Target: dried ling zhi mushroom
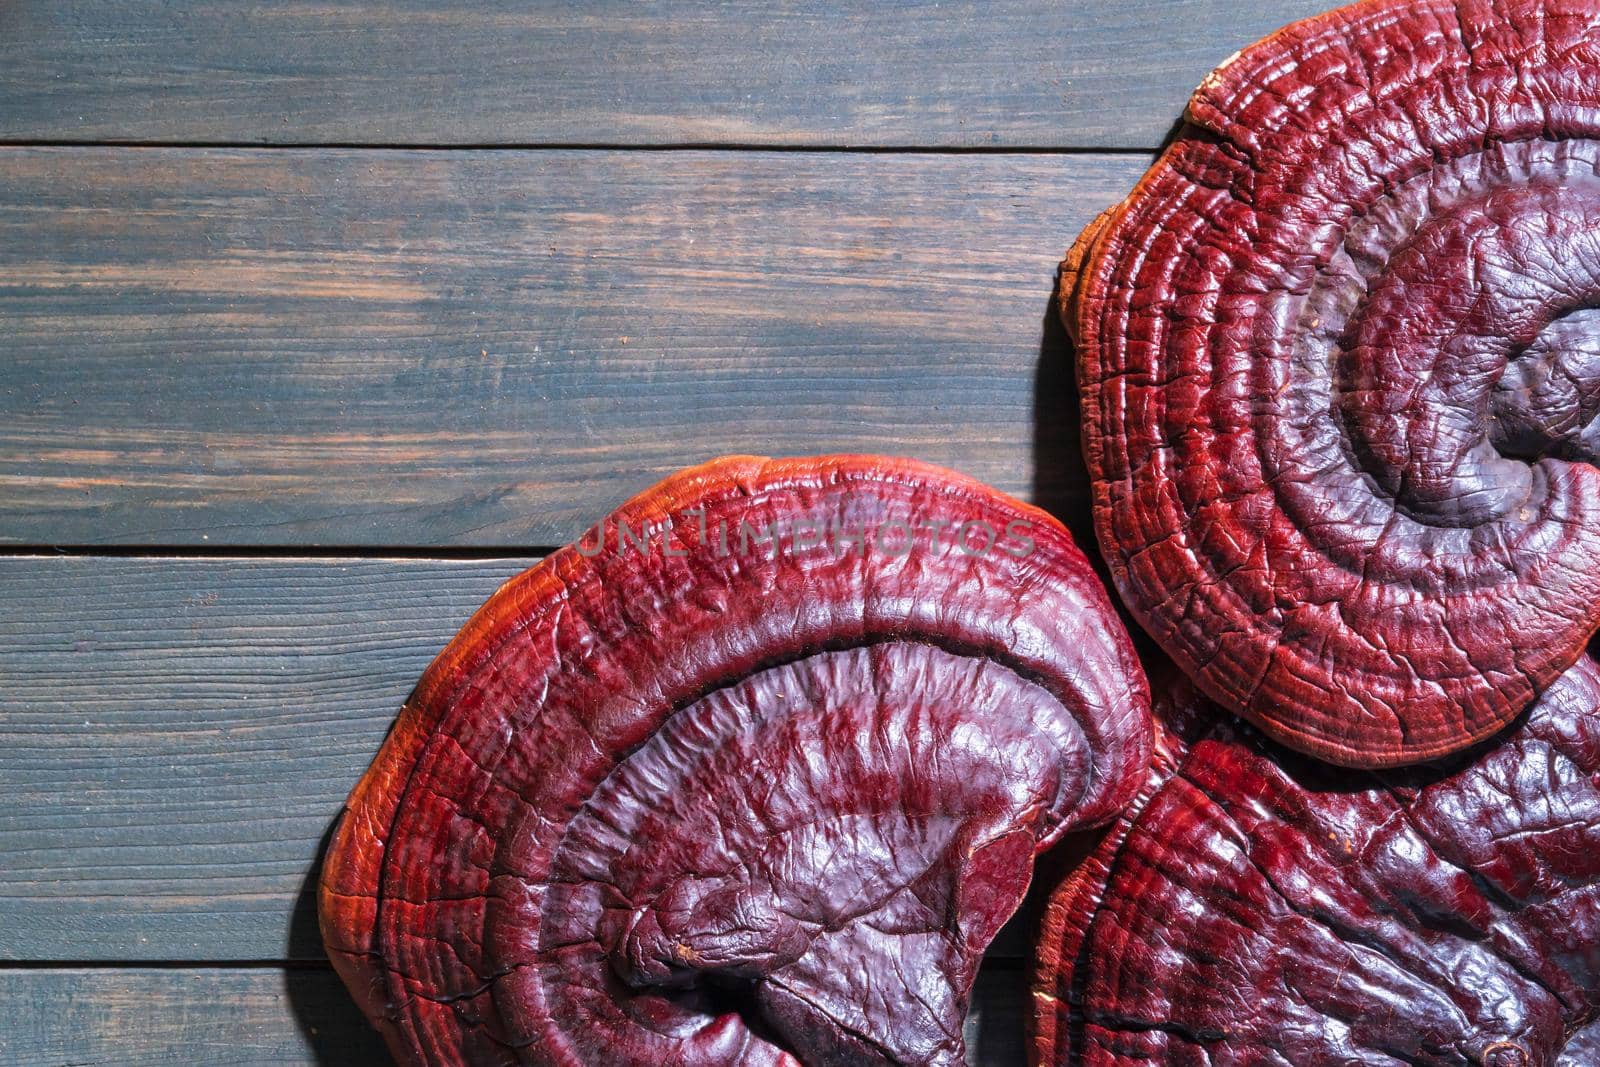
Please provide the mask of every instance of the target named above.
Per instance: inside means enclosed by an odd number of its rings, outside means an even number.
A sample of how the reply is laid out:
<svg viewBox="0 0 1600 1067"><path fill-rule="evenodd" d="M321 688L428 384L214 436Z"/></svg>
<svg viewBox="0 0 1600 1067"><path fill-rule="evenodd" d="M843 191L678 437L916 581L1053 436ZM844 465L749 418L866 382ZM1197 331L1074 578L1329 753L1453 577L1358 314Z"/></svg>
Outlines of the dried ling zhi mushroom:
<svg viewBox="0 0 1600 1067"><path fill-rule="evenodd" d="M322 887L323 933L336 966L402 1062L435 1065L958 1064L969 990L984 948L1024 895L1035 853L1070 829L1114 819L1146 773L1152 735L1143 676L1104 592L1064 529L1046 515L951 473L904 461L835 457L784 461L732 458L687 471L638 497L578 541L502 587L428 670L351 801L331 848Z"/></svg>
<svg viewBox="0 0 1600 1067"><path fill-rule="evenodd" d="M1374 771L1343 770L1287 752L1206 704L1186 681L1156 682L1158 721L1165 724L1149 781L1126 816L1051 897L1041 938L1035 980L1033 1063L1066 1067L1303 1067L1351 1064L1384 1067L1593 1067L1600 1059L1600 665L1586 653L1507 735L1436 766Z"/></svg>
<svg viewBox="0 0 1600 1067"><path fill-rule="evenodd" d="M1208 694L1288 745L1338 763L1368 767L1400 765L1453 753L1502 729L1578 658L1600 620L1600 265L1600 7L1592 0L1383 0L1294 24L1223 65L1196 90L1181 133L1129 198L1083 236L1064 266L1065 318L1076 341L1096 523L1115 580L1131 610Z"/></svg>

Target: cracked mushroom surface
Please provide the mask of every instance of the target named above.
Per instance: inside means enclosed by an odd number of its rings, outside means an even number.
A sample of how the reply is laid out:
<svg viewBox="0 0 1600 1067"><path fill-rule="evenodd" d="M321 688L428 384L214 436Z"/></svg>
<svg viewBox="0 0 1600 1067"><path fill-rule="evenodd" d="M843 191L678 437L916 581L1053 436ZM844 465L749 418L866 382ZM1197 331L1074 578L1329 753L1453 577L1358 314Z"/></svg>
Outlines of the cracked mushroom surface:
<svg viewBox="0 0 1600 1067"><path fill-rule="evenodd" d="M1293 24L1225 63L1196 90L1177 138L1127 199L1091 225L1062 264L1063 317L1076 342L1096 528L1114 579L1130 609L1207 694L1289 746L1347 766L1380 767L1425 761L1465 748L1503 728L1579 657L1600 618L1600 207L1600 4L1590 0L1380 0Z"/></svg>
<svg viewBox="0 0 1600 1067"><path fill-rule="evenodd" d="M1209 704L1178 674L1155 681L1158 742L1150 776L1138 798L1094 851L1051 895L1038 947L1031 1019L1033 1064L1079 1067L1301 1067L1336 1064L1369 1067L1592 1067L1600 1057L1600 663L1586 652L1504 736L1435 765L1371 771L1341 769L1284 750Z"/></svg>
<svg viewBox="0 0 1600 1067"><path fill-rule="evenodd" d="M628 1065L959 1064L969 990L985 946L1023 898L1035 853L1070 830L1112 820L1144 778L1153 737L1145 681L1126 634L1088 563L1056 520L963 477L910 461L847 456L775 461L736 456L686 471L634 499L579 540L503 586L428 669L349 803L329 850L320 893L324 939L337 969L402 1063L437 1065Z"/></svg>

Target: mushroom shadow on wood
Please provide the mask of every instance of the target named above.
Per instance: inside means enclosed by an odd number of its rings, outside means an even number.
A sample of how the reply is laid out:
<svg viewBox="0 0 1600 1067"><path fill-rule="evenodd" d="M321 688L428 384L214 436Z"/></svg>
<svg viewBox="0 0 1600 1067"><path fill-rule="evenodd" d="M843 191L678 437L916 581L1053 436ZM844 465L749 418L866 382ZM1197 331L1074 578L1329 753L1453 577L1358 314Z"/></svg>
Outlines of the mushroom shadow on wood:
<svg viewBox="0 0 1600 1067"><path fill-rule="evenodd" d="M1076 370L1077 355L1062 318L1059 276L1049 299L1042 325L1039 356L1035 372L1032 406L1033 470L1030 490L1033 502L1065 525L1105 588L1113 588L1110 574L1099 546L1090 509L1091 487L1082 449L1082 422ZM1163 655L1119 597L1111 597L1111 603L1143 661Z"/></svg>
<svg viewBox="0 0 1600 1067"><path fill-rule="evenodd" d="M1104 579L1103 567L1094 548L1096 541L1091 515L1087 507L1090 489L1081 443L1081 423L1075 369L1075 353L1061 317L1059 283L1052 292L1043 318L1038 362L1036 366L1032 406L1033 442L1033 467L1031 488L1032 501L1064 523Z"/></svg>
<svg viewBox="0 0 1600 1067"><path fill-rule="evenodd" d="M330 968L326 965L317 911L317 894L327 849L338 819L333 818L319 840L315 862L301 883L288 924L286 957L290 962L283 974L285 997L312 1062L321 1067L382 1067L393 1063L379 1034L369 1025L341 981L312 981L308 979L323 978Z"/></svg>
<svg viewBox="0 0 1600 1067"><path fill-rule="evenodd" d="M1032 400L1033 466L1030 488L1032 501L1065 524L1109 589L1109 576L1100 556L1089 505L1091 490L1082 448L1082 425L1076 369L1077 355L1063 320L1060 278L1057 273L1043 318ZM1165 151L1185 126L1180 114L1162 138L1159 151ZM1137 644L1144 636L1137 626L1129 626Z"/></svg>

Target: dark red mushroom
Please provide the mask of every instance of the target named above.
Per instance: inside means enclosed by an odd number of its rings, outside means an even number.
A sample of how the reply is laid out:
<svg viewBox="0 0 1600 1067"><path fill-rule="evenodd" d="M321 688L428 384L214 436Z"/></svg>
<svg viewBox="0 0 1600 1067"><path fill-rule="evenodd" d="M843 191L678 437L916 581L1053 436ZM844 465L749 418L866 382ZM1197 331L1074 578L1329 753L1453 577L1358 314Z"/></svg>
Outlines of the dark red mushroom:
<svg viewBox="0 0 1600 1067"><path fill-rule="evenodd" d="M1368 1067L1592 1067L1600 1058L1600 662L1585 654L1505 736L1436 765L1375 771L1344 770L1286 751L1204 702L1188 681L1156 682L1157 756L1142 794L1092 854L1051 896L1039 944L1032 1020L1034 1064L1079 1067L1303 1067L1347 1064Z"/></svg>
<svg viewBox="0 0 1600 1067"><path fill-rule="evenodd" d="M1502 729L1578 657L1600 620L1600 473L1594 465L1600 407L1600 5L1593 0L1380 0L1294 24L1223 64L1195 93L1178 137L1128 198L1083 235L1063 266L1064 317L1076 341L1096 526L1117 586L1133 612L1206 693L1288 745L1337 763L1376 768L1426 760L1456 751Z"/></svg>
<svg viewBox="0 0 1600 1067"><path fill-rule="evenodd" d="M773 461L738 456L673 476L498 591L428 670L349 804L328 855L320 902L325 941L336 967L402 1062L433 1065L957 1064L963 1059L961 1026L981 952L1024 895L1035 853L1069 830L1113 819L1145 775L1151 743L1147 690L1127 637L1085 559L1056 521L965 478L908 461L850 457Z"/></svg>

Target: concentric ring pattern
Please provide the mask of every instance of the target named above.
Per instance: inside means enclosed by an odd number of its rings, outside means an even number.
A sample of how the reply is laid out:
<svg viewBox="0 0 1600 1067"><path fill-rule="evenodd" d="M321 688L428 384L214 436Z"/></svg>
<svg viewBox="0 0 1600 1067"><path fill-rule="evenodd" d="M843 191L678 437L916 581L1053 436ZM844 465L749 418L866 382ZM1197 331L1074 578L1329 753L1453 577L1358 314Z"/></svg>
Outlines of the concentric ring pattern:
<svg viewBox="0 0 1600 1067"><path fill-rule="evenodd" d="M1347 766L1397 766L1454 752L1503 728L1576 659L1600 621L1600 474L1594 465L1600 390L1600 4L1570 0L1387 0L1360 4L1288 27L1224 64L1195 92L1182 133L1130 196L1082 237L1063 266L1064 315L1076 342L1097 529L1119 590L1140 620L1207 693L1290 746Z"/></svg>

